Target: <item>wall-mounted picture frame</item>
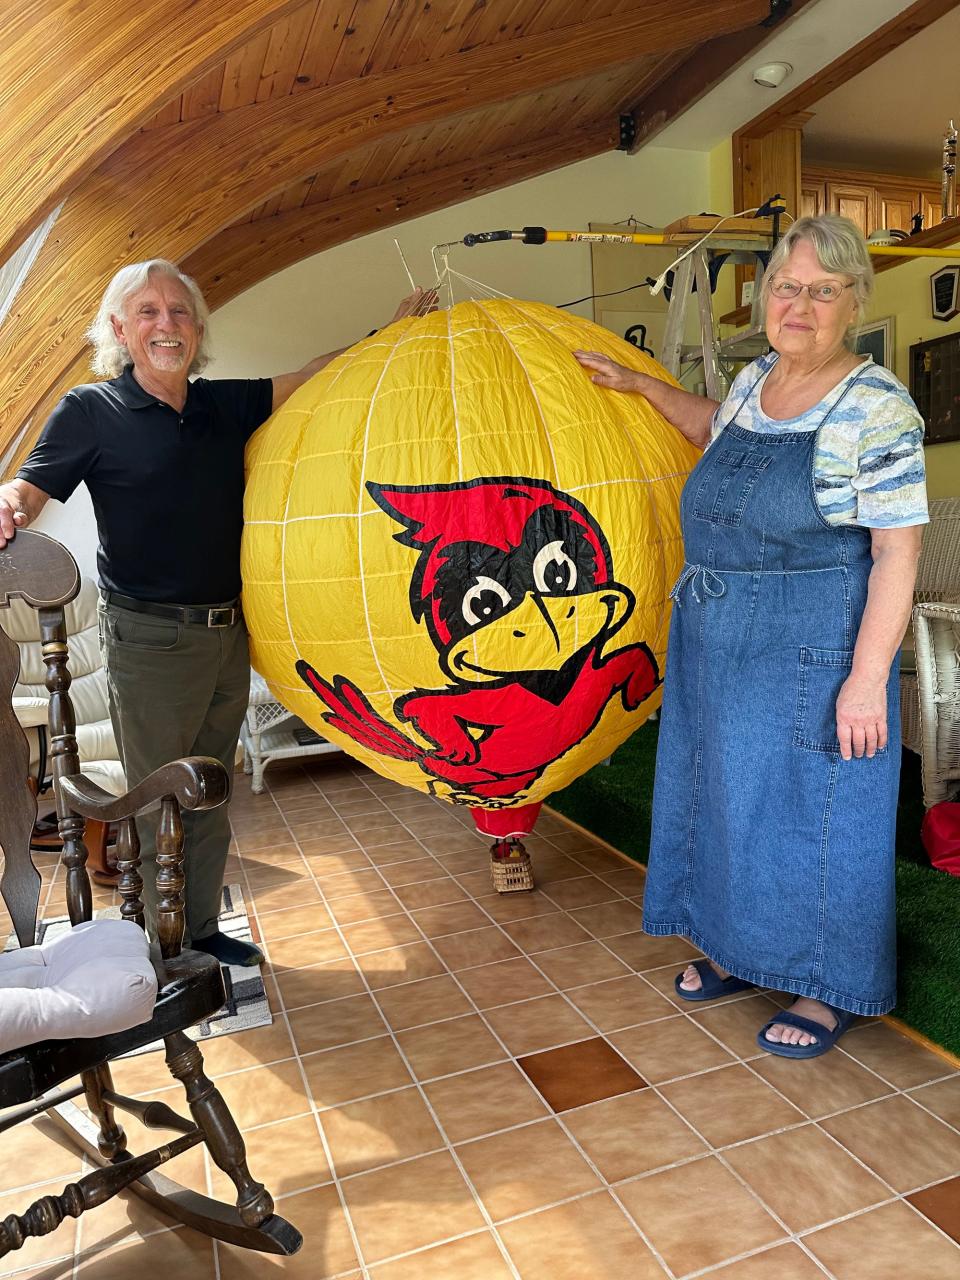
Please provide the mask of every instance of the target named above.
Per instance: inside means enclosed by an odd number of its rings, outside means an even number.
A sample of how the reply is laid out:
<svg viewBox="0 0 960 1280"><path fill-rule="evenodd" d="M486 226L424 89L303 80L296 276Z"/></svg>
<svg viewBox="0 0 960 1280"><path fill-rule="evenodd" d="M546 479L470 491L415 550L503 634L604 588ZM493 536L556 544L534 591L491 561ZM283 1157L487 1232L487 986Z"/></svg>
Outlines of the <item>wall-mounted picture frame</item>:
<svg viewBox="0 0 960 1280"><path fill-rule="evenodd" d="M894 334L895 318L890 316L864 324L860 329L857 337L855 350L860 354L870 354L876 364L893 370L895 343Z"/></svg>

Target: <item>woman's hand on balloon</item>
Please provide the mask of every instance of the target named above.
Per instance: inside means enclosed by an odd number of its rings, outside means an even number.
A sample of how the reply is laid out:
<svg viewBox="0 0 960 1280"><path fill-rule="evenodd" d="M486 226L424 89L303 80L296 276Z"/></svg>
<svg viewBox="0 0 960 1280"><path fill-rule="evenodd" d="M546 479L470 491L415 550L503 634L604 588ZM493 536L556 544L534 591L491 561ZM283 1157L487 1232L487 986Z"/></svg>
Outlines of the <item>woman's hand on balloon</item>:
<svg viewBox="0 0 960 1280"><path fill-rule="evenodd" d="M597 352L574 350L573 356L587 371L593 371L591 381L599 386L624 392L636 392L640 390L640 380L642 376L635 371L619 364L610 358Z"/></svg>
<svg viewBox="0 0 960 1280"><path fill-rule="evenodd" d="M870 680L852 675L842 685L836 704L836 723L841 755L844 760L866 756L872 758L878 750L887 747L887 715L886 682Z"/></svg>

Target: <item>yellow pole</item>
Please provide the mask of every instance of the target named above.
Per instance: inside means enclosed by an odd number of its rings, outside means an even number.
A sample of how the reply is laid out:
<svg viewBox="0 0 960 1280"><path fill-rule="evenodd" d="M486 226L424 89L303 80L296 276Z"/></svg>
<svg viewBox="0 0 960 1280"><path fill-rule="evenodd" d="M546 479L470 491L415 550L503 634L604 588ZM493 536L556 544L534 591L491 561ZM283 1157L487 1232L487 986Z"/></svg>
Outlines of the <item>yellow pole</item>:
<svg viewBox="0 0 960 1280"><path fill-rule="evenodd" d="M658 245L678 243L672 236L670 240L662 233L625 233L558 230L546 230L545 239L547 243L576 243ZM960 248L946 249L909 247L905 245L876 246L868 245L869 253L879 256L942 258L960 260ZM735 221L731 220L731 226L720 234L735 235ZM960 239L960 228L958 228L958 239Z"/></svg>
<svg viewBox="0 0 960 1280"><path fill-rule="evenodd" d="M867 246L872 255L885 255L899 257L919 257L946 258L960 261L960 247L949 249L902 247L898 245L884 246ZM958 231L958 239L960 239L960 231Z"/></svg>

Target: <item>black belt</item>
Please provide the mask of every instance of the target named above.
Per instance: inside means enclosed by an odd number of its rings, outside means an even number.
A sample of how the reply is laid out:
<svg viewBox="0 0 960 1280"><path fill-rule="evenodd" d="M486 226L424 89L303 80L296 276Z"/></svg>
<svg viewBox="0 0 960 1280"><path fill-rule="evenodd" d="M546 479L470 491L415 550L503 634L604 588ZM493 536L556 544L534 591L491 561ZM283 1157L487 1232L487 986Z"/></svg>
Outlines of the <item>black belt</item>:
<svg viewBox="0 0 960 1280"><path fill-rule="evenodd" d="M131 611L185 623L217 628L232 626L241 619L241 610L239 598L227 604L208 608L170 605L137 600L114 592L104 592L104 599L107 604L115 606Z"/></svg>

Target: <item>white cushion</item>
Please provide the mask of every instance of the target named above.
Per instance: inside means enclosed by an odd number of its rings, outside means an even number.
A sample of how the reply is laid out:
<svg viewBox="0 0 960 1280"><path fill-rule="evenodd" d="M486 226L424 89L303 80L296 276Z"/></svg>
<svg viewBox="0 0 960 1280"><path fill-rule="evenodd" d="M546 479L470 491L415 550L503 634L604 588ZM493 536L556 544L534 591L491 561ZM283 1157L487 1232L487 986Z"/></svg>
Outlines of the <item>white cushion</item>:
<svg viewBox="0 0 960 1280"><path fill-rule="evenodd" d="M130 921L107 919L84 922L44 943L0 955L0 1054L45 1039L89 1038L121 1031L150 1020L157 996L157 977L149 958L149 943L143 931Z"/></svg>

